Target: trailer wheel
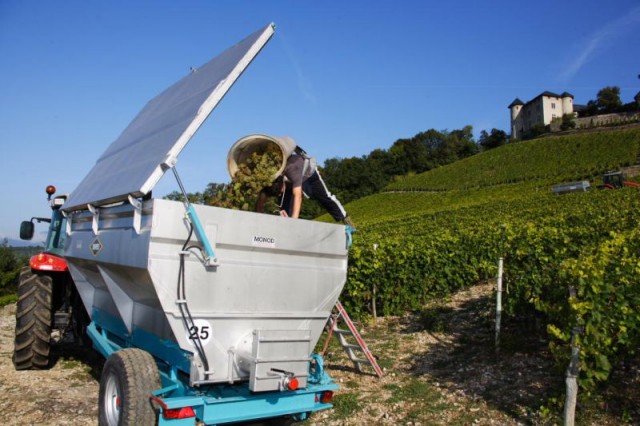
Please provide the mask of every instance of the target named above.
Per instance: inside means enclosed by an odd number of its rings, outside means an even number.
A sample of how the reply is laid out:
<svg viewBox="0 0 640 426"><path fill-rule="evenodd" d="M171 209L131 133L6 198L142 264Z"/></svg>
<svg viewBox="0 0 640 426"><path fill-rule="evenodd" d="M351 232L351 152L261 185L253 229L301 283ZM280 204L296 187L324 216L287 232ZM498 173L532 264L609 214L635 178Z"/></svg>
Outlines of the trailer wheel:
<svg viewBox="0 0 640 426"><path fill-rule="evenodd" d="M157 390L161 387L159 374L156 363L150 354L142 350L129 348L118 351L109 356L104 366L100 381L99 400L99 425L110 426L133 425L155 425L157 421L157 414L151 403L150 398L152 391Z"/></svg>
<svg viewBox="0 0 640 426"><path fill-rule="evenodd" d="M15 344L13 358L14 365L17 370L38 369L43 369L49 366L49 360L52 308L52 296L53 280L49 275L34 274L28 266L20 271L18 291L18 297L16 315Z"/></svg>

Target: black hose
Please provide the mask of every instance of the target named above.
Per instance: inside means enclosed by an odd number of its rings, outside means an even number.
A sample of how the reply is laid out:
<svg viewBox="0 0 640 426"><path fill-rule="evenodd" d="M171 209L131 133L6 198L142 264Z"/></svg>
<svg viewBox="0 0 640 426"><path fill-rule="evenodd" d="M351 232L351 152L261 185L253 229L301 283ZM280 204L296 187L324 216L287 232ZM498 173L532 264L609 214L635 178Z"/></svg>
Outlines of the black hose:
<svg viewBox="0 0 640 426"><path fill-rule="evenodd" d="M177 300L184 300L184 303L178 303L184 326L187 331L189 337L194 343L194 345L203 363L205 374L205 380L208 379L209 364L198 332L192 333L192 329L194 326L194 322L186 301L186 293L185 264L184 259L186 254L185 252L193 248L197 248L201 250L199 246L188 246L190 240L193 233L193 226L190 224L189 234L182 248L182 252L180 254L180 262L177 287ZM195 339L191 338L195 333Z"/></svg>

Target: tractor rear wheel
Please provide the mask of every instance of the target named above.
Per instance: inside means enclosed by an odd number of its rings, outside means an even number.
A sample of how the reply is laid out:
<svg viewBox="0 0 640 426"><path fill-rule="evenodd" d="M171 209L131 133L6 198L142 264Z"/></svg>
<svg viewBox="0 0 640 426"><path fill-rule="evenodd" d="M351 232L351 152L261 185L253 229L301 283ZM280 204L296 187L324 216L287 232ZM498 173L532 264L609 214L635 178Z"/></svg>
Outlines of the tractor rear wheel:
<svg viewBox="0 0 640 426"><path fill-rule="evenodd" d="M116 352L109 356L104 366L100 381L99 400L99 425L104 426L139 425L155 425L157 421L157 414L150 400L152 391L157 390L161 388L159 372L153 357L147 352L139 349L127 348Z"/></svg>
<svg viewBox="0 0 640 426"><path fill-rule="evenodd" d="M48 368L49 361L52 309L52 295L53 281L50 276L33 273L28 266L21 270L19 279L17 309L16 314L15 345L13 357L14 366L17 370L38 369Z"/></svg>

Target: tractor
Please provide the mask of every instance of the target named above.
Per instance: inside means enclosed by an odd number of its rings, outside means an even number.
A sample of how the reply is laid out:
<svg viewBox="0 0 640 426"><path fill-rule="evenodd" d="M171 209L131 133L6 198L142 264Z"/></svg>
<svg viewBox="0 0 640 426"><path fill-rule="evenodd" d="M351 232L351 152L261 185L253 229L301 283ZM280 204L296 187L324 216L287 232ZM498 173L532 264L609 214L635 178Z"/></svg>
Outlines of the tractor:
<svg viewBox="0 0 640 426"><path fill-rule="evenodd" d="M625 181L625 177L621 171L614 171L603 174L602 179L602 185L599 186L599 188L604 189L620 189L624 187L640 187L640 184L633 182L629 181Z"/></svg>
<svg viewBox="0 0 640 426"><path fill-rule="evenodd" d="M60 210L68 195L60 195L51 199L57 189L51 185L45 188L52 211L51 218L35 217L21 223L20 230L20 239L31 240L34 234L35 223L50 223L45 244L44 251L31 257L29 265L20 271L16 317L15 344L13 362L17 370L42 369L49 367L49 354L51 344L66 337L82 338L84 343L89 342L84 332L89 318L79 297L65 260L62 256L64 247L66 220Z"/></svg>

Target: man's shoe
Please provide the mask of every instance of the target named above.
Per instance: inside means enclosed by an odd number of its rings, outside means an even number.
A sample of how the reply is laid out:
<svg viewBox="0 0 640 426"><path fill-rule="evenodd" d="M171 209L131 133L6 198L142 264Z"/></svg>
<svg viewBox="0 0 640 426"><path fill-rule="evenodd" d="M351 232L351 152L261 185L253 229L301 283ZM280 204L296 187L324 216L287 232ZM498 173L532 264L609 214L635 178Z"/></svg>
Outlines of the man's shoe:
<svg viewBox="0 0 640 426"><path fill-rule="evenodd" d="M343 223L346 225L350 226L351 228L355 230L355 226L351 220L349 216L347 216L343 219Z"/></svg>

